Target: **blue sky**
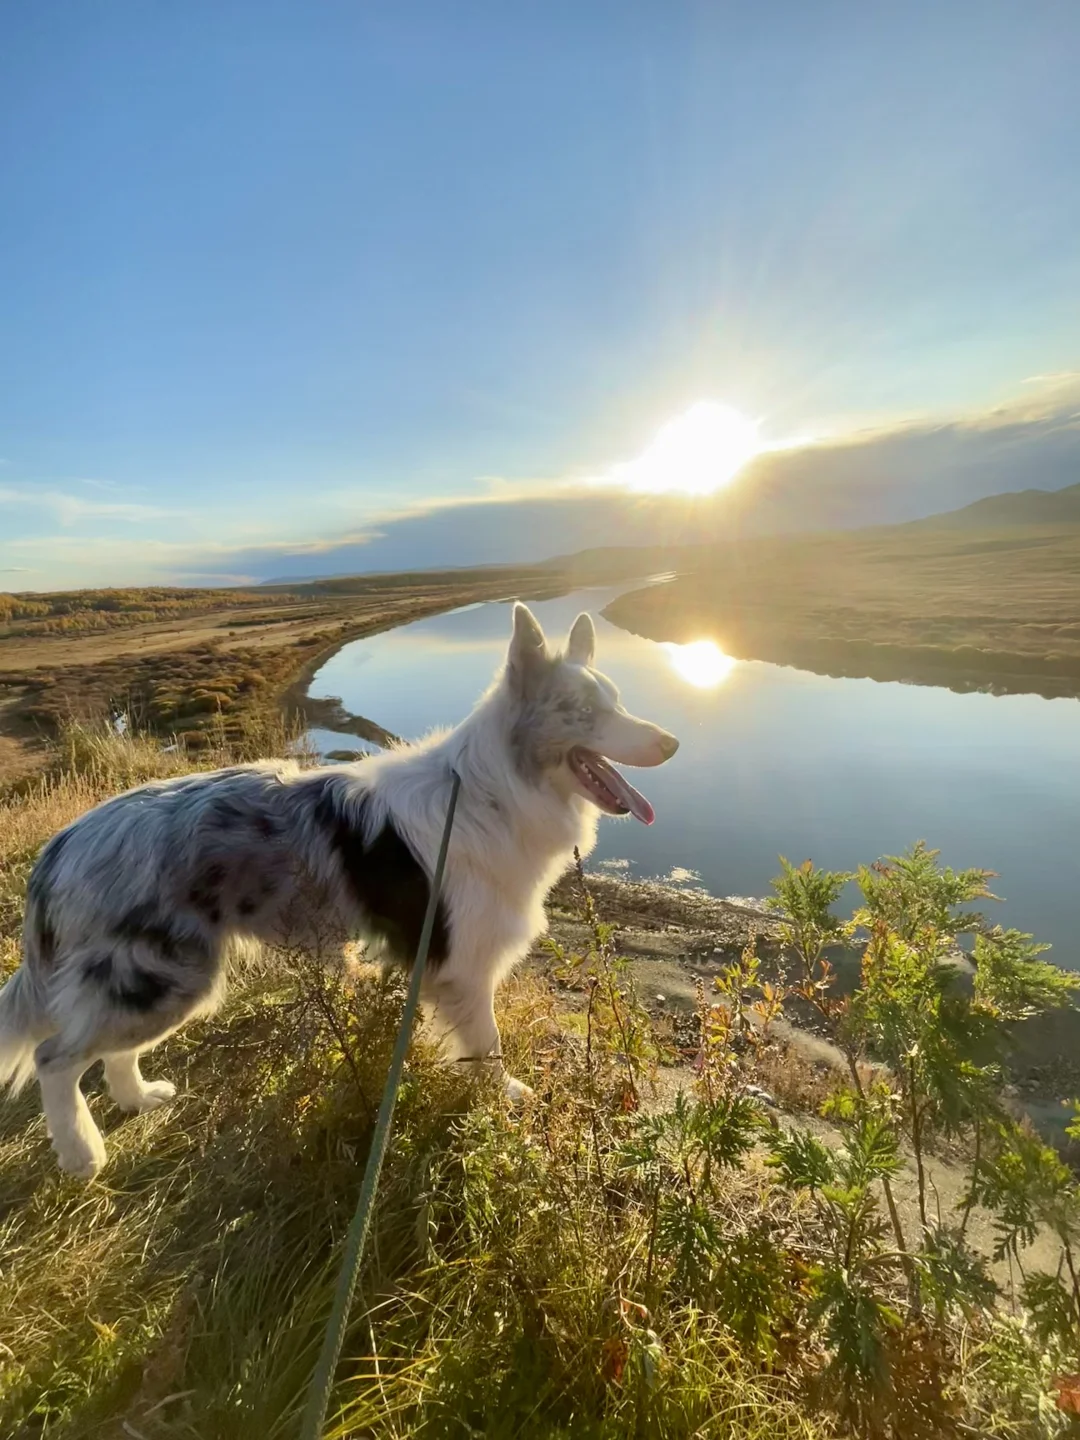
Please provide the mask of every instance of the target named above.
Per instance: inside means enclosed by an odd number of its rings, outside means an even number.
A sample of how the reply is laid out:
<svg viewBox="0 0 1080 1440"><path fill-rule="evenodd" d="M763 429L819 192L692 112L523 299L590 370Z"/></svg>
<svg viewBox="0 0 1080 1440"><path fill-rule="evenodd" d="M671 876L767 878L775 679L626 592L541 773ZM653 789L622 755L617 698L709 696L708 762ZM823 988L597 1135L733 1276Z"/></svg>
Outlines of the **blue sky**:
<svg viewBox="0 0 1080 1440"><path fill-rule="evenodd" d="M660 424L701 398L720 399L762 419L766 439L891 431L1030 406L1030 378L1080 368L1079 8L1069 0L870 4L833 0L441 4L185 0L184 4L37 2L4 8L0 39L0 584L11 588L275 573L277 554L392 530L396 512L496 493L538 497L640 452ZM509 546L521 545L520 516L504 503ZM403 543L386 563L413 563Z"/></svg>

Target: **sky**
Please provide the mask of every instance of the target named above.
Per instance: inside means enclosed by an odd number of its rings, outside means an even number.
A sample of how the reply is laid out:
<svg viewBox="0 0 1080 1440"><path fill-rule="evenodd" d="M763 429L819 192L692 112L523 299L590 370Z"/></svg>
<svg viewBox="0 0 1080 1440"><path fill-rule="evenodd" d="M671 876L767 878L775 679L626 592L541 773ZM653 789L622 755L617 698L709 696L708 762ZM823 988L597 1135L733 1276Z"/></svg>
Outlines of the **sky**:
<svg viewBox="0 0 1080 1440"><path fill-rule="evenodd" d="M1079 480L1080 324L1079 7L1072 1L772 0L412 4L327 0L186 0L183 5L35 0L0 17L0 588L37 589L87 584L232 582L308 572L524 558L626 538L645 505L589 481L641 456L663 425L705 401L752 416L768 452L739 478L784 473L794 523L820 523L814 488L841 463L849 486L830 518L905 518L998 489Z"/></svg>

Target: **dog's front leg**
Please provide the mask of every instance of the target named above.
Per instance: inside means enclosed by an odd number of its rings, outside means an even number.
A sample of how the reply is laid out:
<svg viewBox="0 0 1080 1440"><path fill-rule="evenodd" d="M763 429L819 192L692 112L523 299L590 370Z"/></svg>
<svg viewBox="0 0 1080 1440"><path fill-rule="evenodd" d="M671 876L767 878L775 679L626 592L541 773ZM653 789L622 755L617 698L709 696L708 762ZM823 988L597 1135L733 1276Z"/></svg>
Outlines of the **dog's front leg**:
<svg viewBox="0 0 1080 1440"><path fill-rule="evenodd" d="M457 977L436 971L425 983L425 996L433 1011L432 1019L438 1035L458 1063L492 1068L500 1078L507 1094L515 1102L531 1093L529 1087L506 1072L502 1062L501 1039L494 1011L494 986L486 976Z"/></svg>

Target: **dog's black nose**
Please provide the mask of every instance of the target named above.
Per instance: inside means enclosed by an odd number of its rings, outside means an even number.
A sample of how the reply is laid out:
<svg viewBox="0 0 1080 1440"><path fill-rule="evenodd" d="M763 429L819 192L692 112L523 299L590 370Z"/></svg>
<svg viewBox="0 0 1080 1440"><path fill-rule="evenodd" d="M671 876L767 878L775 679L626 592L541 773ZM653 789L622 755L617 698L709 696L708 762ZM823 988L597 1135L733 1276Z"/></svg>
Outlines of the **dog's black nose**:
<svg viewBox="0 0 1080 1440"><path fill-rule="evenodd" d="M679 748L679 742L673 735L665 733L660 740L660 745L663 752L665 760L670 758L676 753Z"/></svg>

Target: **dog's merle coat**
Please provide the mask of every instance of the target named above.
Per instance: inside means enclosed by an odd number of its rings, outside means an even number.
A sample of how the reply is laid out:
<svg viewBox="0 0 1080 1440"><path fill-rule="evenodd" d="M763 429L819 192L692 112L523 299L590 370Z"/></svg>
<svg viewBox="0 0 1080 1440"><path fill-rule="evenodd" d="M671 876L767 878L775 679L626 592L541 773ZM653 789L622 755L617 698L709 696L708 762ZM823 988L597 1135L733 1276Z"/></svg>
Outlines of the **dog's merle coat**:
<svg viewBox="0 0 1080 1440"><path fill-rule="evenodd" d="M112 1096L127 1109L150 1109L171 1097L172 1085L142 1080L137 1056L192 1015L212 1007L222 987L225 945L235 935L323 952L358 934L407 964L415 955L455 768L463 775L461 796L429 958L425 998L464 1057L482 1059L500 1055L493 1005L495 985L544 927L543 897L577 845L586 854L594 842L596 815L567 761L574 745L639 764L658 764L675 749L672 736L623 712L611 683L591 669L594 632L587 616L575 623L566 657L551 656L533 616L519 605L506 669L469 718L453 731L335 770L303 771L290 762L242 766L145 785L98 806L47 842L28 885L23 964L0 994L0 1079L21 1083L36 1069L54 1146L65 1169L92 1176L104 1161L104 1147L77 1083L85 1068L102 1055Z"/></svg>
<svg viewBox="0 0 1080 1440"><path fill-rule="evenodd" d="M28 918L43 966L56 970L57 935L63 937L63 964L99 987L116 1006L138 1012L154 1011L214 990L224 938L237 931L271 942L307 941L311 918L302 914L300 899L305 887L333 890L343 931L382 940L399 960L414 954L429 895L428 875L389 816L378 816L374 799L344 773L306 773L284 764L241 767L145 786L107 803L48 842L35 869L28 895ZM441 900L428 963L445 960L449 938L444 904ZM93 941L80 940L87 930L88 908L94 910ZM74 835L84 843L75 854L64 849ZM154 862L167 855L169 867L161 874ZM91 823L97 831L92 849L86 849Z"/></svg>

